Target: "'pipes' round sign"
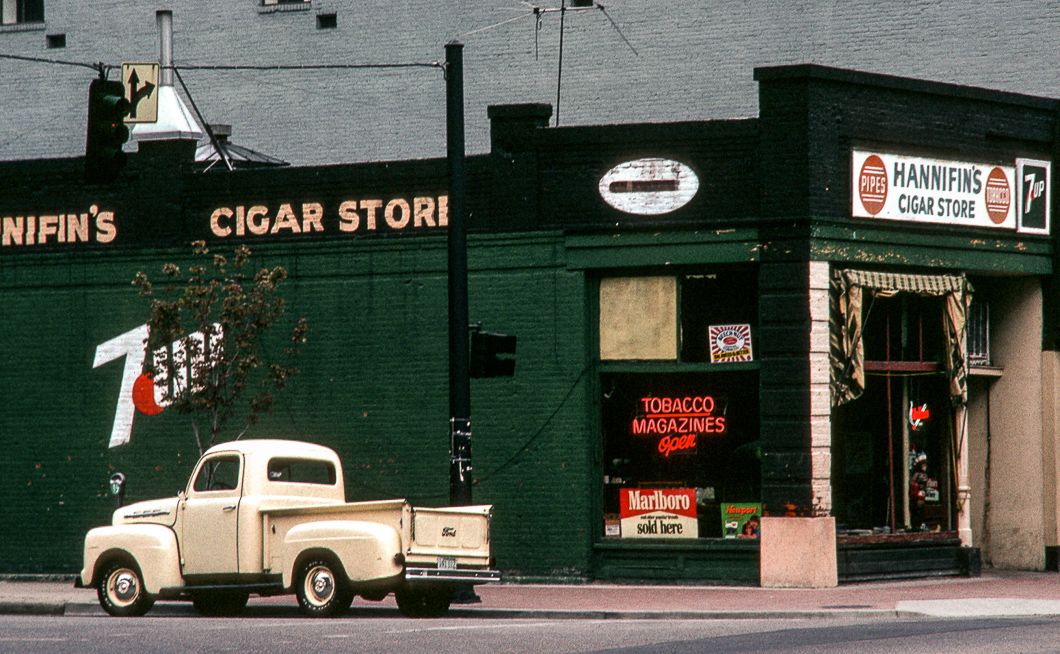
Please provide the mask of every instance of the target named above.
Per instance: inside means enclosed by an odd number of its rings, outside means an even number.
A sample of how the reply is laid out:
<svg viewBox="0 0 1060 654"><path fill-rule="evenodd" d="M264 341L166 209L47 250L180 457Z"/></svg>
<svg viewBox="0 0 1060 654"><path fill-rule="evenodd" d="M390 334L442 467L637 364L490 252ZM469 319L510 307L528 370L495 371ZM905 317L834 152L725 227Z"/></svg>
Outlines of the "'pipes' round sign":
<svg viewBox="0 0 1060 654"><path fill-rule="evenodd" d="M645 158L619 164L608 171L599 181L599 192L604 201L613 208L626 213L642 215L661 215L677 210L690 202L698 190L699 179L689 166L677 161L659 158Z"/></svg>

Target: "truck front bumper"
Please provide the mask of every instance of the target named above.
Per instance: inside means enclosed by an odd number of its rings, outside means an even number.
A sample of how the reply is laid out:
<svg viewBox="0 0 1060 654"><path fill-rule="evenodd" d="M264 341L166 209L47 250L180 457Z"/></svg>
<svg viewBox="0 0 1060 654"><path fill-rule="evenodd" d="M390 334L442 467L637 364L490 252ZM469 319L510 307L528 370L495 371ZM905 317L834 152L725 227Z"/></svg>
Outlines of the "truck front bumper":
<svg viewBox="0 0 1060 654"><path fill-rule="evenodd" d="M477 584L501 581L501 574L499 570L485 569L455 569L421 568L411 567L405 569L405 580L409 582L425 581L440 582L456 582Z"/></svg>

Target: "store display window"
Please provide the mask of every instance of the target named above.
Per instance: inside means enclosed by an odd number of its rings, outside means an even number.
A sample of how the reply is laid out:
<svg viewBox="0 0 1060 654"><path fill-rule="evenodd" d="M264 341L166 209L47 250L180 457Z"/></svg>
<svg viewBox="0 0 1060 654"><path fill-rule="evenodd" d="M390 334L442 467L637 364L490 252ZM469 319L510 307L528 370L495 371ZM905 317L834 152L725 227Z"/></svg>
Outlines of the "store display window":
<svg viewBox="0 0 1060 654"><path fill-rule="evenodd" d="M735 266L685 272L679 275L604 278L600 284L600 399L603 448L604 538L635 539L755 538L761 513L758 380L754 351L757 326L757 279L752 267Z"/></svg>
<svg viewBox="0 0 1060 654"><path fill-rule="evenodd" d="M758 446L758 373L750 371L712 375L708 373L610 374L601 376L604 442L604 510L610 530L606 535L625 538L646 537L724 537L723 504L754 504L760 500L760 452ZM750 510L736 516L740 525L761 511Z"/></svg>

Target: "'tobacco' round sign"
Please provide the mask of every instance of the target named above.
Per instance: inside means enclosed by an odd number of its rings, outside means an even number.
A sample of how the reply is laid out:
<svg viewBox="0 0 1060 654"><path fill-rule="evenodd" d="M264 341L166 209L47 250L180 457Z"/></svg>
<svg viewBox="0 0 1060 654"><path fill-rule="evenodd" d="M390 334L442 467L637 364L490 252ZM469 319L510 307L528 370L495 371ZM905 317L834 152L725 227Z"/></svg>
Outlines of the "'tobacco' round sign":
<svg viewBox="0 0 1060 654"><path fill-rule="evenodd" d="M985 198L989 217L996 225L1004 222L1008 215L1011 198L1011 189L1005 172L1000 167L994 167L989 174L985 187Z"/></svg>
<svg viewBox="0 0 1060 654"><path fill-rule="evenodd" d="M661 215L677 210L690 202L698 190L698 178L688 165L676 161L659 158L646 158L620 164L607 172L599 181L599 192L604 201L617 210L636 215Z"/></svg>

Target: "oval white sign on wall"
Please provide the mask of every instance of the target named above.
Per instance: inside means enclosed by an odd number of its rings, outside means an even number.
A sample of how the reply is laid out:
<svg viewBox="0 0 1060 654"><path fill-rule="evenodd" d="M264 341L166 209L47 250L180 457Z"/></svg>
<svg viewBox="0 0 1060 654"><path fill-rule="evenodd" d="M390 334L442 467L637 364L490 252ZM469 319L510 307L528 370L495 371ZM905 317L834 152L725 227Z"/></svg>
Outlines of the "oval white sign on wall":
<svg viewBox="0 0 1060 654"><path fill-rule="evenodd" d="M599 182L599 193L606 203L616 209L626 213L642 215L659 215L674 211L689 203L698 191L699 180L690 167L677 161L659 158L645 158L620 164L607 172Z"/></svg>

